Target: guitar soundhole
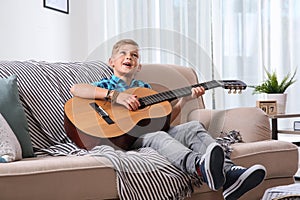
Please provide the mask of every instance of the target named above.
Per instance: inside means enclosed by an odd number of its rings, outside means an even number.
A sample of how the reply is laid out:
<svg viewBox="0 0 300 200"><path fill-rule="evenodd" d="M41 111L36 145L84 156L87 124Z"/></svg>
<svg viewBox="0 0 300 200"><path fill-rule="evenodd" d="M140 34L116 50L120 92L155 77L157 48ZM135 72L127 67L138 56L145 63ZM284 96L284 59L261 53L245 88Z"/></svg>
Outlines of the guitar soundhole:
<svg viewBox="0 0 300 200"><path fill-rule="evenodd" d="M151 123L151 119L144 119L142 120L137 124L142 127L147 126Z"/></svg>

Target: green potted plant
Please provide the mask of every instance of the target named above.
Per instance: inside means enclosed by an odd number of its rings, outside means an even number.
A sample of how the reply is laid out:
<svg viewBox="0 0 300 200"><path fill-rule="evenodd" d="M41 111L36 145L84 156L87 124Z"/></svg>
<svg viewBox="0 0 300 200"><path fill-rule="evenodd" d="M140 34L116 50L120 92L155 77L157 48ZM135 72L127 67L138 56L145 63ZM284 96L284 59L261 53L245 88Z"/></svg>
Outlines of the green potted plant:
<svg viewBox="0 0 300 200"><path fill-rule="evenodd" d="M292 75L290 73L286 74L282 80L283 81L279 81L276 73L274 72L270 72L265 69L266 75L267 75L267 79L262 83L261 84L256 86L252 86L254 89L253 94L264 93L266 93L267 99L271 100L276 100L277 102L277 113L280 114L284 114L285 112L285 107L287 95L285 92L289 86L296 82L295 78L297 70L297 68Z"/></svg>

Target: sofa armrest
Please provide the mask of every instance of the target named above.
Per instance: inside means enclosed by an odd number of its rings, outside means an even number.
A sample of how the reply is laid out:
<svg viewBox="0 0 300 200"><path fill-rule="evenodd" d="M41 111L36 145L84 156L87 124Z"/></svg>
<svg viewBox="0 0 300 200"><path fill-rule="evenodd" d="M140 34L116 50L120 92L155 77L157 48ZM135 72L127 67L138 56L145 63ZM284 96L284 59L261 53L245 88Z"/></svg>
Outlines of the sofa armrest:
<svg viewBox="0 0 300 200"><path fill-rule="evenodd" d="M239 107L241 108L236 108L224 110L219 110L201 109L193 110L188 116L188 121L195 120L199 120L205 127L214 138L219 137L221 132L228 132L232 130L240 131L240 133L244 142L252 142L266 140L272 139L271 138L270 122L268 117L261 109L254 107Z"/></svg>
<svg viewBox="0 0 300 200"><path fill-rule="evenodd" d="M267 140L263 141L243 143L236 143L232 145L233 150L230 159L235 163L245 167L248 167L255 164L261 164L265 166L268 172L267 174L267 178L276 177L285 177L283 176L292 177L297 172L298 168L298 148L296 145L289 142L277 140Z"/></svg>

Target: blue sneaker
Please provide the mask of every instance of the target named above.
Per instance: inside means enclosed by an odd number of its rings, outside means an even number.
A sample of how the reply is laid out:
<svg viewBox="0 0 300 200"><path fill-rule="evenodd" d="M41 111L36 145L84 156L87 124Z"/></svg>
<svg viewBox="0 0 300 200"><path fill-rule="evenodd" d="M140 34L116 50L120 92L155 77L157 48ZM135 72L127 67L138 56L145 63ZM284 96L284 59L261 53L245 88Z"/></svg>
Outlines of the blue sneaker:
<svg viewBox="0 0 300 200"><path fill-rule="evenodd" d="M226 174L226 181L223 187L223 195L225 199L226 200L236 200L241 197L241 196L261 183L264 179L266 174L266 170L264 166L260 165L255 165L247 169L239 166L233 166Z"/></svg>
<svg viewBox="0 0 300 200"><path fill-rule="evenodd" d="M215 143L211 143L208 147L205 154L202 157L197 167L197 170L198 174L202 179L209 187L211 189L215 191L222 187L223 186L225 182L224 165L224 152L222 148L219 144Z"/></svg>

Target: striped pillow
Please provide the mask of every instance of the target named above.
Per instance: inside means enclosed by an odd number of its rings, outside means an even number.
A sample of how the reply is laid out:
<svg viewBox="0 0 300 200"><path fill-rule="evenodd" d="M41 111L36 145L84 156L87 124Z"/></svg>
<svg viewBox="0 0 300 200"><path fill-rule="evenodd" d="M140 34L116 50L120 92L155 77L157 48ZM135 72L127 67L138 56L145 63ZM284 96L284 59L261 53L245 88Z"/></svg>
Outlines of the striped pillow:
<svg viewBox="0 0 300 200"><path fill-rule="evenodd" d="M3 117L0 112L0 163L3 162L9 162L21 159L22 157L22 150L20 144L17 139L15 135L9 125L6 121L4 117Z"/></svg>

